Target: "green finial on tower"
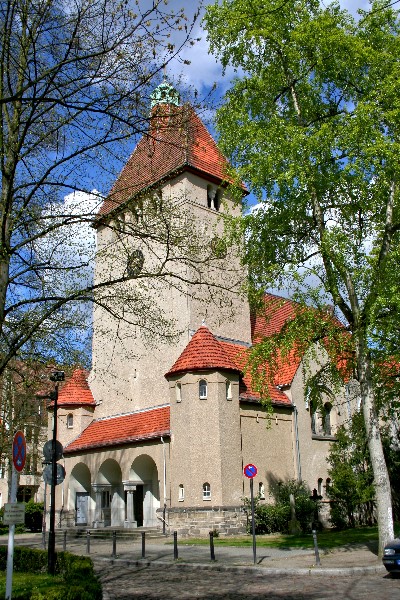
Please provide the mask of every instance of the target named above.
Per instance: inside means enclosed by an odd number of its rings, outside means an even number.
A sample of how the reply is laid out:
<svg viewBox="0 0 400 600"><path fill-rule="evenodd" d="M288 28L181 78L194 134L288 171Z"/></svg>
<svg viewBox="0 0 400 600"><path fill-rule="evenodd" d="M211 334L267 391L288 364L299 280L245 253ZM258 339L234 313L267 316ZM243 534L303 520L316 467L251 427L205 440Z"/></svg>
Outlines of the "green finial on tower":
<svg viewBox="0 0 400 600"><path fill-rule="evenodd" d="M179 94L170 84L165 81L163 81L153 92L150 97L151 99L151 108L159 104L172 104L179 107L180 99Z"/></svg>

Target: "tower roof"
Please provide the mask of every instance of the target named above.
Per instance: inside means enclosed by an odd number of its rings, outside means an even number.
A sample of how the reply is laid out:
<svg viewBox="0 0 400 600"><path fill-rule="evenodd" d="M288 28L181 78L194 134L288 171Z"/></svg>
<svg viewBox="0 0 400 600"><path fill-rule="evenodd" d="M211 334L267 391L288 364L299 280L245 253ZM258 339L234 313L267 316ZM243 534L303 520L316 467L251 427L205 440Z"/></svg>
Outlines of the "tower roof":
<svg viewBox="0 0 400 600"><path fill-rule="evenodd" d="M196 332L186 347L165 377L184 372L193 371L204 371L212 369L217 370L232 371L240 373L241 371L228 355L221 344L213 335L206 326L201 326Z"/></svg>
<svg viewBox="0 0 400 600"><path fill-rule="evenodd" d="M148 133L143 136L121 172L110 192L100 209L99 216L108 214L136 195L165 181L172 178L185 171L193 172L218 185L231 180L228 174L229 163L218 148L216 143L201 120L190 105L177 106L175 101L166 90L163 102L159 101L152 108Z"/></svg>
<svg viewBox="0 0 400 600"><path fill-rule="evenodd" d="M87 380L87 373L83 368L78 368L73 371L71 376L61 388L60 388L58 396L58 406L95 406L95 402Z"/></svg>

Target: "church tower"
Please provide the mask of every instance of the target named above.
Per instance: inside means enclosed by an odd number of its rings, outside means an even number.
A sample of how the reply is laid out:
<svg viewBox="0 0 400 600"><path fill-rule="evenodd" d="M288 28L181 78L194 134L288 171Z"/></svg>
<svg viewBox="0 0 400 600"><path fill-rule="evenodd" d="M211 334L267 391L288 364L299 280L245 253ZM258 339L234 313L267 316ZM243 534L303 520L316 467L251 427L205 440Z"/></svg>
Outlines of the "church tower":
<svg viewBox="0 0 400 600"><path fill-rule="evenodd" d="M100 417L143 409L169 403L168 385L164 377L204 320L216 335L251 343L249 308L246 300L238 294L245 277L235 251L227 248L221 240L224 214L238 214L240 208L228 194L228 164L201 120L190 105L181 105L177 91L164 81L153 93L148 131L140 140L99 211L97 222L98 249L95 274L96 283L118 277L126 280L107 291L99 291L95 305L93 327L93 364L90 379L90 386L97 404L96 415Z"/></svg>

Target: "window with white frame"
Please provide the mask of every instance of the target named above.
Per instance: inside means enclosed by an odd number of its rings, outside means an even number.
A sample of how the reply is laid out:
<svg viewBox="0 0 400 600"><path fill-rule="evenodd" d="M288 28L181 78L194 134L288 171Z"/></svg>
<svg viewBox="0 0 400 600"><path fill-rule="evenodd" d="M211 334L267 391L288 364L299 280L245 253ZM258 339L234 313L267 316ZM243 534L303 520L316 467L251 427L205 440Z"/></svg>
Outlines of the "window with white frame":
<svg viewBox="0 0 400 600"><path fill-rule="evenodd" d="M73 428L73 415L71 412L67 417L67 428Z"/></svg>
<svg viewBox="0 0 400 600"><path fill-rule="evenodd" d="M211 500L211 488L209 483L207 482L203 484L203 499L204 501L209 500Z"/></svg>
<svg viewBox="0 0 400 600"><path fill-rule="evenodd" d="M175 387L176 393L176 402L178 402L178 403L182 401L182 386L180 382L177 382Z"/></svg>
<svg viewBox="0 0 400 600"><path fill-rule="evenodd" d="M202 399L207 399L207 381L203 379L199 381L199 398Z"/></svg>
<svg viewBox="0 0 400 600"><path fill-rule="evenodd" d="M179 485L178 494L178 498L179 502L185 501L184 500L184 488L183 484L181 484Z"/></svg>
<svg viewBox="0 0 400 600"><path fill-rule="evenodd" d="M226 383L226 399L228 400L232 400L232 384L230 380L227 380Z"/></svg>

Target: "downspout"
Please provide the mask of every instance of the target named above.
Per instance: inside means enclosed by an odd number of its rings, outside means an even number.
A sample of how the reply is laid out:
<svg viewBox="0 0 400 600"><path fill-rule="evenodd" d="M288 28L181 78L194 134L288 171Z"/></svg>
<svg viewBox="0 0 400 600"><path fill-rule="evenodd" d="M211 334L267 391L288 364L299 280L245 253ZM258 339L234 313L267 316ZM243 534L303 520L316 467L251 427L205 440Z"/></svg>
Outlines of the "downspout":
<svg viewBox="0 0 400 600"><path fill-rule="evenodd" d="M302 482L301 463L300 446L299 442L298 419L298 414L297 407L294 403L293 407L294 409L294 418L295 436L296 452L297 464L298 478L298 482Z"/></svg>
<svg viewBox="0 0 400 600"><path fill-rule="evenodd" d="M161 441L163 445L163 501L164 499L163 508L163 535L165 535L166 531L166 523L165 519L166 513L166 456L165 443L163 438L161 435Z"/></svg>

